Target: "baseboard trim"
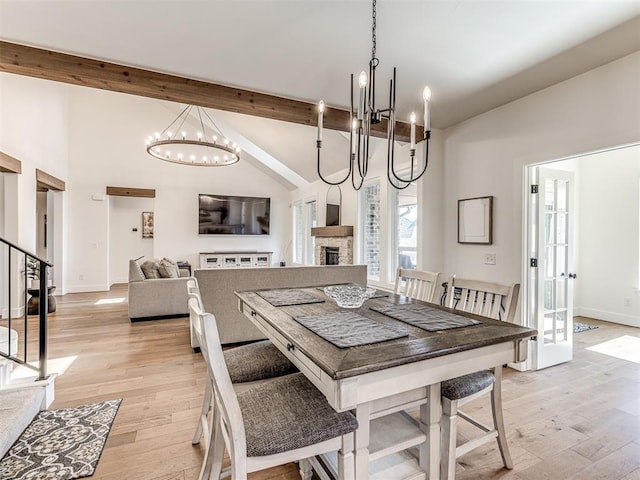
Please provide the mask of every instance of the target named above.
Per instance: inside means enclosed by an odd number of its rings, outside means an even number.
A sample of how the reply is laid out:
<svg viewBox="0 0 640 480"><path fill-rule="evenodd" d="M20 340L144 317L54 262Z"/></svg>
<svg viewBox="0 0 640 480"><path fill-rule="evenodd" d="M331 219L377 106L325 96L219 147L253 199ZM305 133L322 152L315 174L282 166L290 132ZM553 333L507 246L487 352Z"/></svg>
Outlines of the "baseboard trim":
<svg viewBox="0 0 640 480"><path fill-rule="evenodd" d="M574 316L582 316L604 321L626 325L636 327L640 327L640 320L639 316L618 313L583 307L574 309Z"/></svg>
<svg viewBox="0 0 640 480"><path fill-rule="evenodd" d="M68 286L65 293L76 293L99 292L108 292L110 289L108 285L101 284L97 285L76 285Z"/></svg>

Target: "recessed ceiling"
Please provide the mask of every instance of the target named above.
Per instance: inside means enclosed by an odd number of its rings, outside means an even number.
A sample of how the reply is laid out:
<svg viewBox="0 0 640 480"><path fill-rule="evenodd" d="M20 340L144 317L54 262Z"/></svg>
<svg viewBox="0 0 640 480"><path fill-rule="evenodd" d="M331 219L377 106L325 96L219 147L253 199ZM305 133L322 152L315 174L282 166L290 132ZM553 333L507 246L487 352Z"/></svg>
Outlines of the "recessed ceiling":
<svg viewBox="0 0 640 480"><path fill-rule="evenodd" d="M371 53L371 4L367 1L328 1L324 0L288 1L242 0L192 1L64 1L0 0L0 37L4 40L78 55L308 101L323 99L330 105L347 108L349 101L348 75L366 69ZM380 60L378 83L378 105L387 101L386 86L394 66L398 68L399 119L406 120L411 109L419 109L422 87L428 83L433 91L432 127L444 128L640 49L640 1L607 0L573 1L544 0L532 1L422 1L379 0L377 6L377 55Z"/></svg>

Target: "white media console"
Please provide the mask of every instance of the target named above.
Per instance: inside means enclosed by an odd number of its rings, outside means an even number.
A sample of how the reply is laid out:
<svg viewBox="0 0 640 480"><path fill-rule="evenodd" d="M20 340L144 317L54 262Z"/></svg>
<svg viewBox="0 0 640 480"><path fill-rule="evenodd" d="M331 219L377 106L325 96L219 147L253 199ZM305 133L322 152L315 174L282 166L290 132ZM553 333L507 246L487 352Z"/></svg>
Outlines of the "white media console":
<svg viewBox="0 0 640 480"><path fill-rule="evenodd" d="M199 264L201 269L227 268L250 267L268 267L272 266L272 252L235 252L232 251L228 252L199 253L200 260Z"/></svg>

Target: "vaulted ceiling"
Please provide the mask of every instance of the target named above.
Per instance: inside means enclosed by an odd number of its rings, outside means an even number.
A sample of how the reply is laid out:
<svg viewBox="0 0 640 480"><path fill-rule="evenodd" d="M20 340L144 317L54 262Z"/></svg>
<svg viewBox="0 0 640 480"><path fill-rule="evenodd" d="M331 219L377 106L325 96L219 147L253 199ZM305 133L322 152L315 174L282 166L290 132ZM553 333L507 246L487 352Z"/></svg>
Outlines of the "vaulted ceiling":
<svg viewBox="0 0 640 480"><path fill-rule="evenodd" d="M309 102L324 99L330 106L349 108L349 74L366 69L371 55L371 5L370 1L292 0L126 1L0 0L0 39L7 41L112 62ZM444 128L619 58L640 49L640 1L598 0L570 1L555 0L449 1L377 0L377 56L380 61L378 81L378 104L386 103L388 83L393 67L397 67L399 116L406 121L410 110L419 109L422 89L426 83L432 88L432 127ZM250 129L242 133L266 150L278 151L267 139L251 138ZM292 164L300 176L311 178L313 172ZM243 123L227 117L228 122L240 130Z"/></svg>

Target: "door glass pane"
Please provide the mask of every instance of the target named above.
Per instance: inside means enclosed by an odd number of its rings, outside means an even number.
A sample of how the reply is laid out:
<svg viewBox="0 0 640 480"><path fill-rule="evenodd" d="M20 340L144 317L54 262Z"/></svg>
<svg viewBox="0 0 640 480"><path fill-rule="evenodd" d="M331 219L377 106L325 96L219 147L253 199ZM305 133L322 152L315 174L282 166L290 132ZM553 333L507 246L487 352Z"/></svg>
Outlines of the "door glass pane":
<svg viewBox="0 0 640 480"><path fill-rule="evenodd" d="M555 291L555 310L563 309L567 307L566 300L566 280L563 278L556 280Z"/></svg>
<svg viewBox="0 0 640 480"><path fill-rule="evenodd" d="M559 247L555 247L556 256L555 269L555 276L558 277L562 276L563 274L567 275L566 266L566 258L567 246L561 246Z"/></svg>
<svg viewBox="0 0 640 480"><path fill-rule="evenodd" d="M545 211L554 211L556 206L555 205L555 196L556 190L555 185L555 181L551 179L545 179Z"/></svg>
<svg viewBox="0 0 640 480"><path fill-rule="evenodd" d="M557 180L557 210L566 212L567 210L568 182L561 180Z"/></svg>
<svg viewBox="0 0 640 480"><path fill-rule="evenodd" d="M550 279L551 280L545 280L544 285L544 307L545 311L550 311L554 310L554 304L555 306L554 297L554 280Z"/></svg>
<svg viewBox="0 0 640 480"><path fill-rule="evenodd" d="M556 215L553 213L547 213L545 216L545 224L546 228L545 233L546 233L545 242L547 244L552 244L556 243L555 240L555 223Z"/></svg>
<svg viewBox="0 0 640 480"><path fill-rule="evenodd" d="M555 326L554 317L554 313L548 313L544 315L544 342L545 344L554 342L554 324Z"/></svg>
<svg viewBox="0 0 640 480"><path fill-rule="evenodd" d="M555 318L556 342L567 341L567 325L566 321L567 317L567 313L568 312L564 311L554 313Z"/></svg>
<svg viewBox="0 0 640 480"><path fill-rule="evenodd" d="M568 215L565 213L558 213L557 216L557 232L556 243L561 244L567 244L567 227Z"/></svg>
<svg viewBox="0 0 640 480"><path fill-rule="evenodd" d="M555 272L554 265L555 265L554 258L555 247L551 246L547 246L545 250L545 255L544 272L545 278L550 278L554 277Z"/></svg>

